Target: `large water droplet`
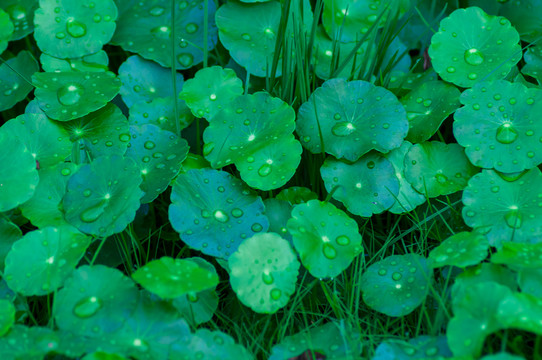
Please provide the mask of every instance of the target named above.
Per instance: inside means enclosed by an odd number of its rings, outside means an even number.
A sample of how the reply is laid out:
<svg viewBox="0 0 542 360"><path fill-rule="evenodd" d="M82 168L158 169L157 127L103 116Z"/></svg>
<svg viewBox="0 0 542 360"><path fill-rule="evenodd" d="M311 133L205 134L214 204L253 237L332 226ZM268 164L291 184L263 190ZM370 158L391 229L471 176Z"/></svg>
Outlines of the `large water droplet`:
<svg viewBox="0 0 542 360"><path fill-rule="evenodd" d="M262 273L262 281L266 284L270 285L271 284L274 282L274 278L273 278L272 274L271 274L267 271L266 271Z"/></svg>
<svg viewBox="0 0 542 360"><path fill-rule="evenodd" d="M350 239L345 235L341 235L337 237L336 240L335 240L338 245L345 246L350 244Z"/></svg>
<svg viewBox="0 0 542 360"><path fill-rule="evenodd" d="M484 56L482 52L474 48L472 48L465 51L464 56L465 61L469 64L475 66L481 65L484 61Z"/></svg>
<svg viewBox="0 0 542 360"><path fill-rule="evenodd" d="M97 204L84 210L80 215L80 220L86 223L90 223L95 221L104 213L106 200L103 200Z"/></svg>
<svg viewBox="0 0 542 360"><path fill-rule="evenodd" d="M73 309L74 315L80 318L88 318L94 315L99 311L102 306L102 300L95 296L91 296L82 299L76 303Z"/></svg>
<svg viewBox="0 0 542 360"><path fill-rule="evenodd" d="M328 243L324 243L323 248L323 253L325 257L331 260L332 259L336 258L337 254L337 252L335 248L331 245Z"/></svg>
<svg viewBox="0 0 542 360"><path fill-rule="evenodd" d="M505 214L504 218L508 226L515 229L519 229L522 225L522 216L520 212L519 214L519 211L514 209Z"/></svg>
<svg viewBox="0 0 542 360"><path fill-rule="evenodd" d="M78 103L81 98L83 94L84 90L81 85L69 84L58 89L57 94L57 98L60 104L66 106L70 106Z"/></svg>
<svg viewBox="0 0 542 360"><path fill-rule="evenodd" d="M402 274L398 272L394 272L392 275L392 279L396 281L398 281L402 278Z"/></svg>
<svg viewBox="0 0 542 360"><path fill-rule="evenodd" d="M229 216L224 212L220 210L216 210L213 214L214 218L218 221L224 223L229 221Z"/></svg>
<svg viewBox="0 0 542 360"><path fill-rule="evenodd" d="M241 209L237 208L234 208L231 212L233 217L238 218L244 215L244 213Z"/></svg>
<svg viewBox="0 0 542 360"><path fill-rule="evenodd" d="M208 142L210 143L206 143L203 148L203 155L206 156L210 154L213 150L215 146L215 143L213 142Z"/></svg>
<svg viewBox="0 0 542 360"><path fill-rule="evenodd" d="M508 144L512 143L517 139L518 135L517 131L513 128L511 124L507 123L506 123L498 127L496 134L496 137L497 141L503 144Z"/></svg>
<svg viewBox="0 0 542 360"><path fill-rule="evenodd" d="M156 37L162 39L169 39L171 35L171 30L169 26L164 26L159 26L152 29L151 28L151 33Z"/></svg>
<svg viewBox="0 0 542 360"><path fill-rule="evenodd" d="M193 63L194 60L192 55L188 53L183 53L179 55L178 55L177 59L180 64L184 67L190 67Z"/></svg>
<svg viewBox="0 0 542 360"><path fill-rule="evenodd" d="M153 16L158 16L162 15L165 11L165 9L164 8L159 6L155 6L148 12Z"/></svg>
<svg viewBox="0 0 542 360"><path fill-rule="evenodd" d="M443 185L447 183L448 179L444 174L438 173L435 176L436 180L438 183Z"/></svg>
<svg viewBox="0 0 542 360"><path fill-rule="evenodd" d="M156 144L154 142L150 141L146 141L144 144L145 149L151 150L151 149L155 148Z"/></svg>
<svg viewBox="0 0 542 360"><path fill-rule="evenodd" d="M185 28L187 32L187 33L192 34L198 31L198 25L194 23L188 23Z"/></svg>
<svg viewBox="0 0 542 360"><path fill-rule="evenodd" d="M344 137L349 135L356 130L355 126L350 122L344 121L338 123L333 126L331 131L335 136Z"/></svg>
<svg viewBox="0 0 542 360"><path fill-rule="evenodd" d="M73 19L70 19L66 24L66 28L67 32L73 37L78 38L82 37L87 34L86 25L80 22Z"/></svg>
<svg viewBox="0 0 542 360"><path fill-rule="evenodd" d="M276 288L275 288L271 290L270 294L271 298L275 300L279 300L282 294L281 290Z"/></svg>
<svg viewBox="0 0 542 360"><path fill-rule="evenodd" d="M271 173L272 169L271 165L267 164L263 164L258 170L258 174L263 177L265 177L269 175Z"/></svg>

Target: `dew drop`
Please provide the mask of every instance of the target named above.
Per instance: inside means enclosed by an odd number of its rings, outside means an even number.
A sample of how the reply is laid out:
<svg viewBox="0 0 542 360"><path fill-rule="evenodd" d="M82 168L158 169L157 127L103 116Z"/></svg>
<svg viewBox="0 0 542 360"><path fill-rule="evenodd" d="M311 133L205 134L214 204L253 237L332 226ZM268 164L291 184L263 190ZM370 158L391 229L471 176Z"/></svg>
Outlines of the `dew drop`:
<svg viewBox="0 0 542 360"><path fill-rule="evenodd" d="M194 23L188 23L185 28L187 33L192 34L198 31L198 25Z"/></svg>
<svg viewBox="0 0 542 360"><path fill-rule="evenodd" d="M66 28L67 32L73 37L78 38L82 37L87 34L86 25L80 22L73 19L70 19L66 24Z"/></svg>
<svg viewBox="0 0 542 360"><path fill-rule="evenodd" d="M271 298L275 300L279 300L282 294L281 290L280 290L276 288L274 289L272 289L270 293Z"/></svg>
<svg viewBox="0 0 542 360"><path fill-rule="evenodd" d="M73 310L74 315L80 318L87 318L91 317L97 313L101 309L102 305L102 300L94 296L89 296L91 297L86 297L77 302L74 307Z"/></svg>
<svg viewBox="0 0 542 360"><path fill-rule="evenodd" d="M263 230L263 229L262 225L258 223L254 223L251 227L251 230L254 232L259 232Z"/></svg>
<svg viewBox="0 0 542 360"><path fill-rule="evenodd" d="M261 177L265 177L269 175L271 173L272 169L271 165L265 163L258 169L258 173Z"/></svg>
<svg viewBox="0 0 542 360"><path fill-rule="evenodd" d="M482 52L474 48L472 48L465 51L464 56L465 61L469 64L475 66L481 65L484 61L484 56Z"/></svg>
<svg viewBox="0 0 542 360"><path fill-rule="evenodd" d="M349 135L357 129L355 127L351 122L343 121L334 125L331 130L334 135L340 137L344 137Z"/></svg>
<svg viewBox="0 0 542 360"><path fill-rule="evenodd" d="M248 34L246 33L242 35L242 39L248 41L252 40L251 39L251 36Z"/></svg>
<svg viewBox="0 0 542 360"><path fill-rule="evenodd" d="M218 221L224 223L228 222L229 220L229 216L224 212L220 210L216 210L213 214L214 218Z"/></svg>
<svg viewBox="0 0 542 360"><path fill-rule="evenodd" d="M158 16L162 15L165 11L164 7L156 6L149 11L150 15L154 16Z"/></svg>
<svg viewBox="0 0 542 360"><path fill-rule="evenodd" d="M273 283L274 281L273 275L268 272L269 271L264 271L262 274L262 280L265 284L269 285Z"/></svg>
<svg viewBox="0 0 542 360"><path fill-rule="evenodd" d="M506 222L509 227L515 229L519 229L522 225L522 216L519 212L518 210L510 210L504 217Z"/></svg>
<svg viewBox="0 0 542 360"><path fill-rule="evenodd" d="M192 55L188 53L181 53L183 54L179 54L177 58L178 62L184 67L189 67L193 64L193 60L194 60Z"/></svg>
<svg viewBox="0 0 542 360"><path fill-rule="evenodd" d="M506 123L498 127L496 134L496 137L497 141L503 144L508 144L512 143L517 139L518 135L517 131L508 123Z"/></svg>
<svg viewBox="0 0 542 360"><path fill-rule="evenodd" d="M336 258L337 254L337 252L335 248L330 244L328 243L324 243L323 246L323 253L326 258L331 260L332 259Z"/></svg>
<svg viewBox="0 0 542 360"><path fill-rule="evenodd" d="M387 270L383 269L380 269L378 272L379 275L381 276L385 276L387 274Z"/></svg>
<svg viewBox="0 0 542 360"><path fill-rule="evenodd" d="M448 68L446 69L448 73L454 73L456 72L456 68L452 66L448 66L450 67L446 67Z"/></svg>
<svg viewBox="0 0 542 360"><path fill-rule="evenodd" d="M67 176L71 174L71 170L67 168L65 168L61 170L61 174L64 176ZM89 191L88 189L87 191Z"/></svg>
<svg viewBox="0 0 542 360"><path fill-rule="evenodd" d="M80 220L83 222L87 223L91 223L95 221L103 214L105 209L104 204L104 200L93 206L88 208L81 213L80 216Z"/></svg>
<svg viewBox="0 0 542 360"><path fill-rule="evenodd" d="M392 275L392 279L395 281L397 281L401 280L402 276L402 274L398 272L394 272Z"/></svg>
<svg viewBox="0 0 542 360"><path fill-rule="evenodd" d="M478 76L476 73L469 73L468 78L471 80L476 80Z"/></svg>
<svg viewBox="0 0 542 360"><path fill-rule="evenodd" d="M203 155L206 156L210 154L213 150L215 146L215 143L213 142L208 142L210 143L206 143L203 148Z"/></svg>
<svg viewBox="0 0 542 360"><path fill-rule="evenodd" d="M57 98L60 104L66 106L70 106L78 103L81 98L83 94L83 89L80 85L70 84L62 87L58 89L57 94Z"/></svg>
<svg viewBox="0 0 542 360"><path fill-rule="evenodd" d="M341 235L337 237L335 241L336 241L337 244L342 246L346 246L350 244L350 239L345 235Z"/></svg>
<svg viewBox="0 0 542 360"><path fill-rule="evenodd" d="M211 217L211 215L210 211L209 211L205 209L204 209L202 210L201 211L201 216L206 219Z"/></svg>
<svg viewBox="0 0 542 360"><path fill-rule="evenodd" d="M236 218L239 218L244 215L244 213L241 209L237 208L234 208L231 213L232 213L232 216Z"/></svg>
<svg viewBox="0 0 542 360"><path fill-rule="evenodd" d="M155 148L155 146L156 146L154 142L150 141L146 141L144 144L145 149L146 149L150 150Z"/></svg>
<svg viewBox="0 0 542 360"><path fill-rule="evenodd" d="M438 183L443 185L447 183L448 179L444 174L437 173L435 176L436 180Z"/></svg>
<svg viewBox="0 0 542 360"><path fill-rule="evenodd" d="M369 161L367 164L367 168L369 169L373 169L375 168L375 164L374 161Z"/></svg>

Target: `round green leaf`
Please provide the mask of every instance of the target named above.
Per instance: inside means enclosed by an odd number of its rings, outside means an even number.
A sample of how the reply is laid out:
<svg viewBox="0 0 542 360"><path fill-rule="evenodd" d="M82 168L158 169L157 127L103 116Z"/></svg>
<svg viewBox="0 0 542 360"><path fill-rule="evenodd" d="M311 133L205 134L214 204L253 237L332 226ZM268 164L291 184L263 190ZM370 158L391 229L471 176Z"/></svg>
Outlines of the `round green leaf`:
<svg viewBox="0 0 542 360"><path fill-rule="evenodd" d="M368 82L359 80L353 81L348 81L339 78L326 81L322 86L314 91L307 102L302 104L299 110L296 131L301 139L303 146L313 153L319 153L324 151L338 158L344 158L350 161L355 161L363 155L373 149L384 152L400 146L408 130L408 123L405 110L394 94L382 87L375 86Z"/></svg>
<svg viewBox="0 0 542 360"><path fill-rule="evenodd" d="M50 118L61 121L66 121L78 118L103 107L118 93L120 86L120 80L111 72L105 72L101 73L93 72L56 72L54 73L35 73L32 77L32 83L36 87L35 94L40 107Z"/></svg>
<svg viewBox="0 0 542 360"><path fill-rule="evenodd" d="M519 34L506 18L486 14L483 10L477 7L456 10L440 22L439 31L433 35L429 49L432 65L438 74L445 80L461 87L470 87L482 80L502 79L508 74L510 70L521 58L521 48L519 44Z"/></svg>
<svg viewBox="0 0 542 360"><path fill-rule="evenodd" d="M261 313L274 313L288 303L290 297L294 292L300 265L293 250L288 242L275 233L267 233L263 234L257 234L243 242L233 254L229 257L228 262L230 269L230 282L234 291L241 302L256 312Z"/></svg>
<svg viewBox="0 0 542 360"><path fill-rule="evenodd" d="M0 218L0 234L2 234L2 237L0 237L0 270L4 270L4 262L5 258L9 252L13 244L22 237L22 232L17 225L4 218ZM0 300L2 297L0 294Z"/></svg>
<svg viewBox="0 0 542 360"><path fill-rule="evenodd" d="M164 68L152 61L146 60L137 55L129 56L119 67L119 77L122 83L120 91L123 100L129 108L136 104L143 102L150 102L155 99L175 96L171 76L171 70ZM182 89L184 79L182 73L176 73L176 80L177 92Z"/></svg>
<svg viewBox="0 0 542 360"><path fill-rule="evenodd" d="M389 211L397 214L409 212L426 201L425 196L416 191L408 181L406 180L404 170L404 160L406 155L412 146L411 142L405 141L400 147L395 149L384 155L384 157L390 161L395 170L395 174L399 182L399 192L395 202Z"/></svg>
<svg viewBox="0 0 542 360"><path fill-rule="evenodd" d="M478 264L486 258L488 253L489 245L488 241L483 235L472 232L460 232L448 238L430 252L429 257L431 267L436 268L446 266L455 266L463 268L469 266Z"/></svg>
<svg viewBox="0 0 542 360"><path fill-rule="evenodd" d="M133 2L130 7L121 12L117 24L117 29L111 43L121 46L125 51L135 52L147 59L153 60L165 67L172 67L172 55L174 51L176 69L187 69L202 62L204 54L203 48L204 36L207 35L207 46L209 51L213 49L217 43L217 30L214 22L216 5L213 1L206 3L208 24L206 30L204 26L204 0L198 0L190 2L181 0L175 8L175 30L171 29L172 17L171 7L169 3L165 4L162 0L150 0L142 2ZM171 49L171 44L175 44L175 48ZM171 39L174 32L175 38Z"/></svg>
<svg viewBox="0 0 542 360"><path fill-rule="evenodd" d="M538 243L542 234L542 204L540 200L542 196L542 174L538 168L534 168L514 181L506 181L493 170L485 170L471 178L467 187L464 191L462 200L465 206L462 212L465 222L468 226L482 230L492 246L501 247L504 242L533 243Z"/></svg>
<svg viewBox="0 0 542 360"><path fill-rule="evenodd" d="M109 58L104 50L101 50L96 53L76 58L61 59L42 53L40 57L40 62L45 72L67 72L71 71L90 72L103 72L108 71Z"/></svg>
<svg viewBox="0 0 542 360"><path fill-rule="evenodd" d="M283 200L288 202L292 205L301 204L313 199L318 199L318 195L309 189L305 187L295 186L281 190L279 194L277 194L276 199L279 200Z"/></svg>
<svg viewBox="0 0 542 360"><path fill-rule="evenodd" d="M288 231L287 227L287 223L291 216L292 205L286 200L281 200L277 198L271 198L264 200L265 210L265 214L269 221L269 232L273 232L279 234L283 238L289 241L293 246L291 234Z"/></svg>
<svg viewBox="0 0 542 360"><path fill-rule="evenodd" d="M141 203L150 203L161 193L167 188L173 178L178 174L181 164L184 160L188 152L188 143L183 139L171 132L161 129L157 126L153 125L145 125L141 126L132 126L130 129L132 137L126 156L132 158L139 166L141 170L141 176L143 180L141 188L146 194L140 199Z"/></svg>
<svg viewBox="0 0 542 360"><path fill-rule="evenodd" d="M211 320L218 306L219 301L215 286L205 290L196 292L191 292L173 299L172 304L183 316L188 321L195 324L201 324ZM186 259L198 264L197 265L201 268L206 270L218 277L215 267L213 265L202 258L196 257Z"/></svg>
<svg viewBox="0 0 542 360"><path fill-rule="evenodd" d="M64 162L64 159L70 155L72 146L68 133L63 129L61 125L40 114L23 114L14 119L10 120L3 124L0 132L4 132L8 136L17 138L23 143L39 165L39 168L52 166Z"/></svg>
<svg viewBox="0 0 542 360"><path fill-rule="evenodd" d="M218 28L220 40L224 47L229 50L231 56L237 63L246 68L249 73L264 78L271 70L281 15L281 4L277 1L249 4L231 1L221 6L216 13L216 24ZM277 67L277 77L281 72L281 61ZM245 21L251 18L255 21Z"/></svg>
<svg viewBox="0 0 542 360"><path fill-rule="evenodd" d="M349 266L355 257L363 252L363 248L361 244L361 237L357 223L344 212L331 204L315 200L311 200L306 203L295 206L292 211L291 218L287 223L288 230L292 236L294 245L305 268L316 278L336 277Z"/></svg>
<svg viewBox="0 0 542 360"><path fill-rule="evenodd" d="M14 31L14 26L10 19L9 14L4 11L4 10L0 8L0 55L4 52L8 45L8 43L11 38Z"/></svg>
<svg viewBox="0 0 542 360"><path fill-rule="evenodd" d="M69 179L77 170L78 166L72 163L62 163L55 166L44 168L40 168L38 172L40 179L34 195L31 199L20 205L20 208L23 215L30 220L33 225L40 228L47 226L59 226L67 224L60 206L62 199L66 192L66 186Z"/></svg>
<svg viewBox="0 0 542 360"><path fill-rule="evenodd" d="M55 296L53 306L53 315L59 329L73 332L80 335L99 336L105 334L111 334L120 328L126 320L130 318L137 304L138 292L133 281L118 270L101 265L81 266L73 272L71 277L66 280L64 286Z"/></svg>
<svg viewBox="0 0 542 360"><path fill-rule="evenodd" d="M430 197L434 197L451 194L464 189L467 185L469 179L478 172L478 168L474 167L468 160L462 147L455 143L447 144L436 141L425 142L412 146L407 153L404 161L405 167L404 172L407 180L417 191Z"/></svg>
<svg viewBox="0 0 542 360"><path fill-rule="evenodd" d="M538 45L539 46L535 46L529 47L524 54L524 60L526 64L521 70L523 74L528 75L536 79L540 85L542 82L542 46Z"/></svg>
<svg viewBox="0 0 542 360"><path fill-rule="evenodd" d="M521 269L518 273L518 284L520 288L522 293L529 294L542 299L542 267L538 266L540 267L534 268L527 268Z"/></svg>
<svg viewBox="0 0 542 360"><path fill-rule="evenodd" d="M2 7L9 15L10 19L14 26L14 30L10 40L19 40L32 33L34 29L34 11L38 8L39 2L38 0L2 0Z"/></svg>
<svg viewBox="0 0 542 360"><path fill-rule="evenodd" d="M399 193L399 181L395 174L396 172L391 162L382 156L375 153L369 153L354 163L348 164L339 160L329 157L325 160L320 170L327 191L330 192L336 187L336 190L331 197L343 203L351 213L365 217L369 217L373 214L378 214L390 208L395 202Z"/></svg>
<svg viewBox="0 0 542 360"><path fill-rule="evenodd" d="M67 225L56 227L47 227L27 233L23 238L14 243L6 258L4 275L9 287L15 291L26 296L37 295L44 295L56 290L61 286L83 256L90 243L90 239L72 227Z"/></svg>
<svg viewBox="0 0 542 360"><path fill-rule="evenodd" d="M209 360L252 360L253 356L242 346L235 343L232 337L220 331L211 331L200 327L195 333L190 335L183 341L172 344L171 349L171 358L179 359L194 360L204 359Z"/></svg>
<svg viewBox="0 0 542 360"><path fill-rule="evenodd" d="M136 309L126 320L122 328L112 335L115 341L111 345L111 349L120 348L126 357L145 360L164 359L168 359L171 346L176 343L180 343L190 336L190 330L186 322L168 301L158 300L153 299L148 293L140 292L138 297L139 299ZM108 342L107 337L103 341Z"/></svg>
<svg viewBox="0 0 542 360"><path fill-rule="evenodd" d="M38 46L42 52L58 58L75 58L95 53L101 49L103 45L110 41L116 28L115 21L117 17L117 9L113 0L95 0L91 3L75 2L68 0L40 0L40 7L35 12L34 22L35 26L34 36Z"/></svg>
<svg viewBox="0 0 542 360"><path fill-rule="evenodd" d="M502 4L499 14L509 19L518 32L522 40L528 42L532 42L539 41L542 34L542 17L539 16L542 12L542 2L539 0L510 0L512 1L507 1Z"/></svg>
<svg viewBox="0 0 542 360"><path fill-rule="evenodd" d="M400 100L406 110L409 123L409 129L406 140L416 143L425 141L435 134L445 119L459 107L459 99L460 93L458 89L454 86L441 81L431 81L424 83L417 87Z"/></svg>
<svg viewBox="0 0 542 360"><path fill-rule="evenodd" d="M0 167L2 171L0 174L0 212L8 211L14 208L28 200L33 196L39 181L38 172L36 168L36 161L26 146L17 138L11 136L4 131L0 131L0 148L3 150L0 153Z"/></svg>
<svg viewBox="0 0 542 360"><path fill-rule="evenodd" d="M269 360L286 360L299 358L303 358L303 353L307 354L306 351L312 352L316 352L330 359L355 359L359 358L362 350L361 334L350 326L344 320L331 322L305 330L291 336L286 337L278 344L273 347Z"/></svg>
<svg viewBox="0 0 542 360"><path fill-rule="evenodd" d="M62 125L69 134L71 140L74 144L73 152L82 152L84 159L87 155L91 158L116 154L121 156L126 152L130 139L130 135L128 122L126 118L118 107L112 103L108 103L107 105L100 109L80 118L62 123Z"/></svg>
<svg viewBox="0 0 542 360"><path fill-rule="evenodd" d="M155 98L149 102L141 101L134 104L130 107L129 114L129 121L131 125L141 126L142 125L150 124L158 126L162 129L175 133L177 133L177 125L175 121L175 116L174 97L166 97L164 98ZM194 118L190 110L183 101L177 101L177 112L180 131L188 127L193 122Z"/></svg>
<svg viewBox="0 0 542 360"><path fill-rule="evenodd" d="M502 264L517 270L526 269L542 269L542 243L531 244L527 243L518 243L508 242L503 244L499 250L491 256L491 263Z"/></svg>
<svg viewBox="0 0 542 360"><path fill-rule="evenodd" d="M517 293L511 293L500 302L497 313L497 319L504 327L518 329L534 333L538 335L542 335L542 299L529 294Z"/></svg>
<svg viewBox="0 0 542 360"><path fill-rule="evenodd" d="M34 87L25 80L31 77L35 72L39 71L39 66L37 62L29 51L23 50L18 53L16 57L10 59L0 64L0 112L11 108L17 103L26 98L33 88Z"/></svg>
<svg viewBox="0 0 542 360"><path fill-rule="evenodd" d="M386 340L379 345L375 351L375 355L371 360L390 360L388 359L401 360L419 359L430 360L438 360L451 357L452 355L447 343L445 336L440 336L434 337L425 335L421 335L408 341L408 342L394 339Z"/></svg>
<svg viewBox="0 0 542 360"><path fill-rule="evenodd" d="M174 259L170 257L164 257L149 262L132 274L132 278L144 288L149 291L165 299L175 298L189 293L202 291L216 286L219 280L217 274L212 272L205 268L201 267L197 263L187 259Z"/></svg>
<svg viewBox="0 0 542 360"><path fill-rule="evenodd" d="M116 155L109 157L98 157L90 164L83 165L68 181L66 194L63 200L63 205L66 220L83 232L97 236L104 237L123 231L129 223L134 220L135 214L140 205L139 200L143 194L139 187L142 181L139 168L133 160Z"/></svg>
<svg viewBox="0 0 542 360"><path fill-rule="evenodd" d="M260 197L253 195L242 182L226 172L209 169L201 169L199 170L190 170L179 175L173 185L171 195L171 204L169 208L169 219L173 227L180 235L181 239L192 248L201 251L205 254L226 259L233 253L244 240L251 237L256 233L268 231L269 223L264 214L264 206Z"/></svg>
<svg viewBox="0 0 542 360"><path fill-rule="evenodd" d="M36 326L28 327L23 325L15 324L11 329L4 337L0 338L0 354L7 359L44 359L46 355L58 349L60 340L58 334L52 330L48 328Z"/></svg>
<svg viewBox="0 0 542 360"><path fill-rule="evenodd" d="M15 322L15 315L16 309L12 302L4 299L0 299L0 336L4 336L8 332Z"/></svg>
<svg viewBox="0 0 542 360"><path fill-rule="evenodd" d="M302 148L292 134L295 127L295 114L292 108L281 99L271 97L268 93L258 92L254 94L239 96L217 113L216 117L224 121L212 121L205 130L203 136L205 143L203 153L214 168L218 168L235 163L240 172L243 180L253 187L263 190L269 190L281 187L293 176L301 158Z"/></svg>
<svg viewBox="0 0 542 360"><path fill-rule="evenodd" d="M187 105L195 116L201 118L205 118L210 121L221 109L235 98L243 93L243 84L232 69L227 69L217 66L200 69L191 80L186 81L182 91L179 95L180 99L186 101Z"/></svg>
<svg viewBox="0 0 542 360"><path fill-rule="evenodd" d="M516 280L517 274L503 266L497 265L491 263L483 262L481 264L467 268L456 277L452 290L452 298L464 298L466 290L475 285L487 282L493 282L506 287L513 291L517 291L517 282Z"/></svg>
<svg viewBox="0 0 542 360"><path fill-rule="evenodd" d="M393 255L375 263L368 267L361 277L361 287L363 294L363 300L372 309L385 314L389 316L398 317L406 315L410 313L424 301L428 293L430 284L432 279L432 273L425 258L416 254L407 254L405 255Z"/></svg>
<svg viewBox="0 0 542 360"><path fill-rule="evenodd" d="M542 127L537 120L538 114L542 112L542 90L528 88L519 83L512 83L502 80L490 82L485 82L477 84L471 89L464 92L461 97L461 101L465 106L457 110L454 117L454 134L459 144L466 147L465 151L470 160L474 165L485 168L493 168L502 172L516 172L535 167L542 162Z"/></svg>

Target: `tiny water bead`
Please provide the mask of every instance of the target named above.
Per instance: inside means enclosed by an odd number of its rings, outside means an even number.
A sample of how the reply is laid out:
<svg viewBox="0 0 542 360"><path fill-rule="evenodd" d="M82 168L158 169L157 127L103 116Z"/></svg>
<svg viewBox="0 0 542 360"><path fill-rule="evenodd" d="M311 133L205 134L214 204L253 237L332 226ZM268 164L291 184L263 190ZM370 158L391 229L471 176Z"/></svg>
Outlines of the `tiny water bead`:
<svg viewBox="0 0 542 360"><path fill-rule="evenodd" d="M477 49L473 48L472 48L465 51L464 56L465 61L469 64L475 66L481 65L484 61L484 56L482 52Z"/></svg>
<svg viewBox="0 0 542 360"><path fill-rule="evenodd" d="M271 290L270 295L273 300L278 300L280 299L282 295L282 291L279 289L275 288Z"/></svg>
<svg viewBox="0 0 542 360"><path fill-rule="evenodd" d="M69 84L59 88L57 92L57 98L60 104L67 106L71 106L77 104L80 100L84 92L84 88L78 84Z"/></svg>
<svg viewBox="0 0 542 360"><path fill-rule="evenodd" d="M177 59L180 65L181 65L184 67L189 67L193 64L194 60L194 58L192 54L186 53L182 53L177 56Z"/></svg>

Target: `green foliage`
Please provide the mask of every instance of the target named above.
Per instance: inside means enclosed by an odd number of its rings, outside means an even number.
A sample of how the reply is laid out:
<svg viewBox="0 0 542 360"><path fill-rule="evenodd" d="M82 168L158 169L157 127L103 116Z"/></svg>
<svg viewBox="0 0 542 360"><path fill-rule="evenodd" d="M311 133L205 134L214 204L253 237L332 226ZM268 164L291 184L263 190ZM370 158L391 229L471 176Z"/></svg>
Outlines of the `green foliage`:
<svg viewBox="0 0 542 360"><path fill-rule="evenodd" d="M539 360L542 353L542 129L539 122L542 115L542 2L538 0L390 0L91 0L1 0L0 5L0 359L164 360L425 359Z"/></svg>

